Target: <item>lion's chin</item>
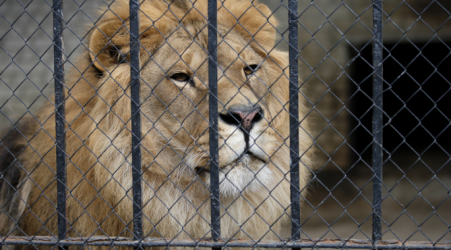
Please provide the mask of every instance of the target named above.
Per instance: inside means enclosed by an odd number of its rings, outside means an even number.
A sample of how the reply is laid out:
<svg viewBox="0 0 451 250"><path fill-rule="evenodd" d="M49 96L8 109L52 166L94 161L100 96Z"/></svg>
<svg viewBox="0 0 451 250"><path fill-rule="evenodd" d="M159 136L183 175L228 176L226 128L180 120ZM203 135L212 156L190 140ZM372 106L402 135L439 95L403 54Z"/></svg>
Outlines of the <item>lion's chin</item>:
<svg viewBox="0 0 451 250"><path fill-rule="evenodd" d="M225 198L230 197L235 198L246 193L250 193L261 192L262 187L264 189L269 186L272 176L272 172L269 168L265 166L266 164L253 156L247 154L240 159L233 162L221 168L219 175L220 181L220 195ZM204 175L206 184L210 186L210 176L209 173Z"/></svg>

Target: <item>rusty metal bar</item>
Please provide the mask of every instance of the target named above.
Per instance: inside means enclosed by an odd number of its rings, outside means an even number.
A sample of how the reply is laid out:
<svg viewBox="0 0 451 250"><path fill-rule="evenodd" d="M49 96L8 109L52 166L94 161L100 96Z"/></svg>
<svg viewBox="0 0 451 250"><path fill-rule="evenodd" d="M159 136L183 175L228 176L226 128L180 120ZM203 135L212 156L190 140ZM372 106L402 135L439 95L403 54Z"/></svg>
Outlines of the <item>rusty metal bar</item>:
<svg viewBox="0 0 451 250"><path fill-rule="evenodd" d="M300 220L300 199L301 193L299 183L299 164L300 160L299 149L299 87L298 83L299 79L298 66L298 59L299 55L298 44L298 13L297 0L289 0L289 68L290 72L289 79L290 80L289 87L289 94L290 98L289 102L290 124L290 179L291 219L291 240L299 240L300 238L301 225Z"/></svg>
<svg viewBox="0 0 451 250"><path fill-rule="evenodd" d="M56 154L56 161L57 165L56 169L57 187L57 201L58 223L58 240L64 240L66 237L67 228L66 213L66 144L65 121L65 107L64 103L65 99L64 86L65 82L64 77L64 53L63 32L64 28L63 23L63 0L53 0L53 7L54 56L54 73L55 95L55 132Z"/></svg>
<svg viewBox="0 0 451 250"><path fill-rule="evenodd" d="M251 240L230 239L223 241L216 241L212 239L176 239L154 238L145 238L141 241L135 240L133 238L121 237L114 238L105 236L95 236L88 238L68 238L58 243L63 246L113 246L134 247L138 246L147 247L165 246L182 247L180 246L189 247L249 247L272 248L338 248L367 249L373 248L372 241L355 239L345 240L333 239L315 240L306 240L306 239L295 241L262 240L258 242ZM405 242L393 240L391 241L380 241L374 246L380 249L436 249L451 250L451 241L442 241L434 243L423 241L415 241ZM50 236L36 236L32 239L27 237L10 237L4 238L0 237L0 245L44 245L51 246L57 244L58 240L54 237Z"/></svg>
<svg viewBox="0 0 451 250"><path fill-rule="evenodd" d="M209 144L210 154L210 174L211 206L211 236L215 242L221 240L220 225L220 215L219 170L218 135L218 102L217 97L218 93L217 80L217 69L218 71L217 61L217 0L208 0L208 42L209 64L209 121L210 125L209 130L210 146ZM218 248L213 248L213 250L221 250Z"/></svg>
<svg viewBox="0 0 451 250"><path fill-rule="evenodd" d="M141 126L140 103L140 62L139 55L140 51L139 30L139 4L138 0L130 0L129 4L130 8L130 42L131 46L130 51L130 63L131 85L131 98L132 142L132 158L133 198L133 230L134 240L141 241L143 237L142 226L142 195L141 178L142 174L141 141ZM134 246L138 248L140 246Z"/></svg>
<svg viewBox="0 0 451 250"><path fill-rule="evenodd" d="M372 180L373 184L373 188L372 192L373 198L372 207L373 205L372 222L372 236L373 244L376 245L382 238L382 227L381 223L382 217L382 210L381 206L382 200L382 173L383 155L382 140L383 118L383 102L382 98L383 92L383 51L382 28L382 15L383 11L382 6L383 5L382 0L373 0L373 34L374 38L373 43L373 114L372 132L373 134L372 157L373 176Z"/></svg>

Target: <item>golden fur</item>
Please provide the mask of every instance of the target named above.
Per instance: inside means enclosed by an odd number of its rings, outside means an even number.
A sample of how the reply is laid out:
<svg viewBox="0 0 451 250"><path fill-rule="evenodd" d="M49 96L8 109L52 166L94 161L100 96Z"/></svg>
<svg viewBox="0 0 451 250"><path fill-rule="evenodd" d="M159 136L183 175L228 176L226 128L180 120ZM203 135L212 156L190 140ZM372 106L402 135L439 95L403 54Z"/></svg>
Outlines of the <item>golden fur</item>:
<svg viewBox="0 0 451 250"><path fill-rule="evenodd" d="M207 0L196 0L194 4L186 0L161 1L151 0L142 2L140 15L141 35L141 87L143 188L143 231L145 236L156 237L202 238L210 236L209 174L204 171L196 174L197 167L209 167L208 97L207 21ZM289 224L289 172L288 58L287 53L273 49L276 34L275 29L276 21L266 5L244 0L229 0L218 3L219 42L218 53L219 66L218 73L219 112L224 115L233 105L262 106L263 119L254 125L250 133L249 151L253 153L237 160L245 148L243 130L219 120L220 165L222 169L220 190L222 203L221 236L225 238L275 238L282 227ZM66 93L67 147L67 217L70 237L101 235L130 237L132 230L132 197L130 111L129 87L130 69L128 62L129 38L128 1L116 1L91 30L87 43L88 50L75 64L76 68L65 78L69 89ZM10 143L20 152L15 167L22 169L13 201L2 196L1 234L57 235L54 123L54 106L48 105L39 112L38 121L27 122L25 137L19 136ZM305 120L299 129L302 160L300 167L300 186L304 190L309 178L309 149L311 141ZM189 83L170 78L178 72L194 77ZM242 70L251 64L260 66L255 74L247 76ZM300 118L304 118L306 113L301 104ZM19 221L19 230L15 230L13 219ZM16 212L11 218L7 214L13 207Z"/></svg>

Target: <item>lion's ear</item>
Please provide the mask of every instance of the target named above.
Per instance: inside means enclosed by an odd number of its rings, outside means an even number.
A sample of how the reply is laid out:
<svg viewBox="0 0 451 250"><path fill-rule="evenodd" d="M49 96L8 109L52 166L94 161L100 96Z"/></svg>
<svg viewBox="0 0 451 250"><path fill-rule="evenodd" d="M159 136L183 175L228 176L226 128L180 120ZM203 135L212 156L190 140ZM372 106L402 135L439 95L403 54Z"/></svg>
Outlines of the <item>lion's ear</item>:
<svg viewBox="0 0 451 250"><path fill-rule="evenodd" d="M126 59L126 54L129 49L129 34L122 21L111 21L98 25L100 26L95 27L89 40L88 46L91 59L96 68L103 72L107 70L110 67L116 65L120 63Z"/></svg>

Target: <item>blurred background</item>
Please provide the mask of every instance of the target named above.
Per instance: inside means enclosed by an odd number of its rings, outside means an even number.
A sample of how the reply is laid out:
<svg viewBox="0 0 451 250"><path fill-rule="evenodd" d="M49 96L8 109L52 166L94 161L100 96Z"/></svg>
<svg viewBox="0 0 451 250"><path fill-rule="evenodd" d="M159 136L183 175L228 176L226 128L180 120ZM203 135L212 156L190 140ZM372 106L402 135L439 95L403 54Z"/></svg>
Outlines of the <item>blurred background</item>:
<svg viewBox="0 0 451 250"><path fill-rule="evenodd" d="M451 162L451 121L451 2L447 0L391 0L383 2L384 80L384 113L383 217L383 239L439 241L451 239ZM372 2L368 0L299 0L299 39L301 83L308 97L307 104L311 110L309 117L315 125L316 166L312 166L316 174L309 187L310 192L302 209L303 238L348 238L371 239L372 165L371 161L372 125ZM32 114L53 95L53 43L51 1L4 0L0 5L0 128L10 127L24 116ZM69 61L75 59L77 54L84 49L83 41L86 28L94 24L98 16L95 9L108 6L109 1L64 0L64 13L67 24L64 34L65 51ZM280 22L278 29L280 39L276 48L287 51L288 3L284 0L260 0L271 8ZM68 70L71 66L68 61L65 66Z"/></svg>

